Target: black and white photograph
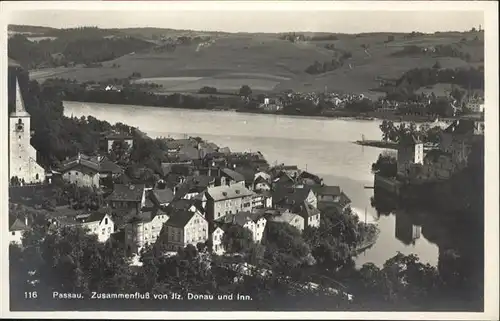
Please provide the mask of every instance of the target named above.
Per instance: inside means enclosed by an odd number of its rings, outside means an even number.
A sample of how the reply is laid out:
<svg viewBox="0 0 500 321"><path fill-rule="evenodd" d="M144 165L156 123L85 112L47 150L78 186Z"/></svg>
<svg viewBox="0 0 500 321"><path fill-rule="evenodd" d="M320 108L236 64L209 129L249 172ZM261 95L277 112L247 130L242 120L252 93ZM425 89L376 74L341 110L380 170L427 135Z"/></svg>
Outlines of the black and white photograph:
<svg viewBox="0 0 500 321"><path fill-rule="evenodd" d="M145 317L165 319L170 311L179 317L209 318L212 311L221 317L258 318L261 312L272 318L324 315L361 318L393 315L400 319L428 316L498 321L498 3L486 1L314 2L110 1L2 2L2 102L3 116L2 207L2 316L40 318L78 317L72 313L108 319Z"/></svg>

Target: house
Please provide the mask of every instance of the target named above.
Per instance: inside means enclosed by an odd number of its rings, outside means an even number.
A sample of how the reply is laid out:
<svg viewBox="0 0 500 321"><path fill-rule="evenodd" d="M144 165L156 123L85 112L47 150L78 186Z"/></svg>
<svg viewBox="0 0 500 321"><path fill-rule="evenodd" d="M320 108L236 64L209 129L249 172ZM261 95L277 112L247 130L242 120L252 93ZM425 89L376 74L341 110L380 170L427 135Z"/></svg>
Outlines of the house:
<svg viewBox="0 0 500 321"><path fill-rule="evenodd" d="M23 234L24 232L29 230L29 226L27 217L26 216L23 220L22 218L14 217L13 215L9 214L9 244L12 243L17 245L22 246L22 242Z"/></svg>
<svg viewBox="0 0 500 321"><path fill-rule="evenodd" d="M205 210L202 206L201 200L197 199L176 199L171 202L166 208L167 213L172 213L176 211L189 211L197 214L203 217L205 217Z"/></svg>
<svg viewBox="0 0 500 321"><path fill-rule="evenodd" d="M169 205L173 201L174 197L174 192L169 188L167 187L162 189L154 188L146 189L146 193L144 203L140 203L142 208L165 207Z"/></svg>
<svg viewBox="0 0 500 321"><path fill-rule="evenodd" d="M271 185L268 179L267 179L262 176L256 176L253 183L253 190L257 192L266 191L270 191L271 189Z"/></svg>
<svg viewBox="0 0 500 321"><path fill-rule="evenodd" d="M128 146L128 150L132 149L134 143L134 139L132 135L126 134L116 133L112 133L105 136L104 135L104 139L106 146L106 151L109 152L111 151L115 142L118 143Z"/></svg>
<svg viewBox="0 0 500 321"><path fill-rule="evenodd" d="M216 226L212 233L210 238L212 242L212 252L216 254L217 255L222 255L225 253L225 249L222 241L225 232L223 228L219 226Z"/></svg>
<svg viewBox="0 0 500 321"><path fill-rule="evenodd" d="M444 152L451 154L453 162L461 168L465 167L468 162L468 158L474 143L484 138L484 121L481 119L460 119L455 121L441 133L440 140L440 149Z"/></svg>
<svg viewBox="0 0 500 321"><path fill-rule="evenodd" d="M397 156L397 171L399 176L404 177L408 177L410 173L410 167L414 164L423 164L424 152L424 147L422 142L416 137L413 134L411 137L401 140L398 145Z"/></svg>
<svg viewBox="0 0 500 321"><path fill-rule="evenodd" d="M273 178L272 183L272 188L274 189L289 188L293 187L297 184L296 183L295 179L288 174L284 172L280 172Z"/></svg>
<svg viewBox="0 0 500 321"><path fill-rule="evenodd" d="M189 244L196 246L197 243L204 242L208 239L208 223L203 216L191 211L181 210L171 212L170 217L165 224L166 246L168 250L175 251L185 247Z"/></svg>
<svg viewBox="0 0 500 321"><path fill-rule="evenodd" d="M246 211L242 211L234 214L227 215L219 219L220 223L231 225L238 225L249 230L252 234L253 241L257 243L261 242L267 221L263 216L259 216L250 212Z"/></svg>
<svg viewBox="0 0 500 321"><path fill-rule="evenodd" d="M269 208L272 207L272 193L269 191L258 191L253 194L252 199L252 208L256 208L263 207Z"/></svg>
<svg viewBox="0 0 500 321"><path fill-rule="evenodd" d="M201 156L199 151L196 147L190 146L183 146L179 149L178 154L178 156L180 161L191 161L200 160Z"/></svg>
<svg viewBox="0 0 500 321"><path fill-rule="evenodd" d="M302 171L299 175L297 179L297 180L301 185L306 186L321 186L323 183L323 179L318 176L306 171Z"/></svg>
<svg viewBox="0 0 500 321"><path fill-rule="evenodd" d="M306 201L303 202L303 203L297 206L293 209L293 212L300 215L304 220L304 227L308 227L319 228L320 224L320 218L321 214L319 210L315 207Z"/></svg>
<svg viewBox="0 0 500 321"><path fill-rule="evenodd" d="M125 233L125 242L126 250L129 255L139 253L143 247L149 244L154 244L157 240L162 230L163 226L169 219L166 211L160 208L155 208L145 211L143 211L138 215L132 217L128 222L124 229Z"/></svg>
<svg viewBox="0 0 500 321"><path fill-rule="evenodd" d="M234 184L227 186L219 186L208 188L207 190L201 198L203 206L205 209L207 219L211 222L229 214L234 214L240 211L249 211L252 207L252 200L253 192L240 184Z"/></svg>
<svg viewBox="0 0 500 321"><path fill-rule="evenodd" d="M96 211L90 214L83 214L72 217L62 217L56 219L57 226L61 227L76 226L87 229L88 233L97 235L98 241L101 242L106 242L115 231L115 225L113 220L110 214L103 212Z"/></svg>
<svg viewBox="0 0 500 321"><path fill-rule="evenodd" d="M482 99L470 98L466 103L466 108L473 112L478 113L484 113L484 100Z"/></svg>
<svg viewBox="0 0 500 321"><path fill-rule="evenodd" d="M285 187L275 189L272 193L273 205L276 207L289 208L307 202L317 208L318 204L318 200L312 189L309 187L295 188L291 188Z"/></svg>
<svg viewBox="0 0 500 321"><path fill-rule="evenodd" d="M106 197L106 201L109 206L114 209L134 209L139 214L142 205L146 203L146 190L144 184L115 184L112 193Z"/></svg>
<svg viewBox="0 0 500 321"><path fill-rule="evenodd" d="M269 173L262 171L258 171L260 172L255 173L254 178L254 183L257 178L262 177L265 181L270 182L271 180L271 175Z"/></svg>
<svg viewBox="0 0 500 321"><path fill-rule="evenodd" d="M207 188L214 187L216 183L216 181L214 177L203 175L199 175L195 176L186 177L183 182L174 187L175 199L192 199L201 193L203 193Z"/></svg>
<svg viewBox="0 0 500 321"><path fill-rule="evenodd" d="M103 156L95 156L91 157L79 153L76 157L63 161L57 170L62 176L63 180L76 185L83 187L99 188L107 182L105 181L112 182L112 178L119 176L124 172L122 168L105 157Z"/></svg>
<svg viewBox="0 0 500 321"><path fill-rule="evenodd" d="M168 152L173 153L177 153L184 147L191 147L195 148L198 146L198 142L193 139L190 138L186 139L182 139L168 140L165 142L167 149Z"/></svg>
<svg viewBox="0 0 500 321"><path fill-rule="evenodd" d="M189 161L177 162L162 162L161 164L161 168L163 176L163 177L167 177L170 173L177 174L187 176L192 175L193 171L193 162L188 160Z"/></svg>
<svg viewBox="0 0 500 321"><path fill-rule="evenodd" d="M221 177L225 177L225 181L227 185L238 184L245 186L245 177L241 174L231 169L227 168L220 169L220 173Z"/></svg>
<svg viewBox="0 0 500 321"><path fill-rule="evenodd" d="M323 209L330 206L335 206L346 207L345 203L350 204L350 201L345 193L341 190L339 186L321 185L323 186L319 186L312 188L318 200L318 209Z"/></svg>
<svg viewBox="0 0 500 321"><path fill-rule="evenodd" d="M305 226L304 218L298 214L292 213L288 211L283 211L285 212L282 212L278 215L271 215L267 218L269 222L270 221L275 222L286 223L294 227L301 232L304 230Z"/></svg>

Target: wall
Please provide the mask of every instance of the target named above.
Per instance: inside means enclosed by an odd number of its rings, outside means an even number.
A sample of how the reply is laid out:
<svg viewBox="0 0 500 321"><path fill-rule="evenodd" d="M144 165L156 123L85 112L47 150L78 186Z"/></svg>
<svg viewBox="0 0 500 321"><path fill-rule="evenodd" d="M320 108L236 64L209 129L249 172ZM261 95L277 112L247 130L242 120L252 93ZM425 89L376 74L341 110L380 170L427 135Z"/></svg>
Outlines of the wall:
<svg viewBox="0 0 500 321"><path fill-rule="evenodd" d="M204 218L197 214L196 213L186 225L184 229L185 233L184 238L184 245L191 244L195 246L197 243L202 242L204 243L208 238L208 223Z"/></svg>
<svg viewBox="0 0 500 321"><path fill-rule="evenodd" d="M72 169L63 174L63 179L69 183L73 183L81 187L94 187L98 188L100 185L100 177L99 173L95 173L92 175L85 174L80 171L77 169Z"/></svg>
<svg viewBox="0 0 500 321"><path fill-rule="evenodd" d="M9 244L12 243L16 244L20 246L22 245L22 237L23 231L9 231Z"/></svg>
<svg viewBox="0 0 500 321"><path fill-rule="evenodd" d="M30 122L30 117L9 117L9 174L10 178L16 176L20 179L24 179L25 183L32 183L43 182L45 179L45 171L36 161L36 151L30 142L31 137ZM21 120L22 126L22 130L17 130L18 121Z"/></svg>
<svg viewBox="0 0 500 321"><path fill-rule="evenodd" d="M222 255L226 252L222 243L222 240L224 233L223 229L217 228L212 235L212 245L213 243L212 249L215 254L220 255Z"/></svg>

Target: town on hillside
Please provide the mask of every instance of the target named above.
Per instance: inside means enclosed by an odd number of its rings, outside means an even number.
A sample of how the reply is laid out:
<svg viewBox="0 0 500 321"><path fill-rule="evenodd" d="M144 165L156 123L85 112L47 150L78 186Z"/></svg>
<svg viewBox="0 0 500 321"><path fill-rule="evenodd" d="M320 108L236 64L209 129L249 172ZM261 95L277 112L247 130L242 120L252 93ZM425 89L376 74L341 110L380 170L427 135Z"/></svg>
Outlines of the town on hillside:
<svg viewBox="0 0 500 321"><path fill-rule="evenodd" d="M127 256L136 258L133 264L141 264L136 259L145 248L158 242L164 244L165 251L174 254L180 249L206 243L209 251L222 256L229 250L234 254L235 250L224 244L224 235L234 227L249 230L252 242L261 243L267 225L271 222L285 223L301 232L308 228L319 228L321 221L322 211L334 209L343 212L352 202L339 186L326 185L321 177L292 165L281 164L271 167L260 152L233 152L227 147L221 147L198 138L172 139L165 140L166 148L165 152L172 161L161 163L160 170L152 179L144 180L129 176L125 169L129 152L137 144L131 132L103 132L99 141L100 150L94 155L86 155L80 152L59 162L50 168L43 168L37 161L37 152L31 145L30 114L26 111L19 84L16 80L15 110L9 115L9 147L10 203L13 210L23 205L47 214L48 233L55 233L67 227L80 227L97 236L100 243L114 240L122 244ZM18 211L12 211L9 216L9 238L12 243L22 246L23 233L32 228L33 217L17 215ZM42 201L35 196L40 194Z"/></svg>

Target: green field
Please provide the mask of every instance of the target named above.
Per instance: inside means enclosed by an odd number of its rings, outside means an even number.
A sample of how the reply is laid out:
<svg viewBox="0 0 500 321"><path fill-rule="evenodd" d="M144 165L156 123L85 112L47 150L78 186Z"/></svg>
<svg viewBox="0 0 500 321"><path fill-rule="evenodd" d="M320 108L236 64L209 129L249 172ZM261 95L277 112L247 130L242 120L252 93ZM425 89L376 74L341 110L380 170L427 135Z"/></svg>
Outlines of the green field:
<svg viewBox="0 0 500 321"><path fill-rule="evenodd" d="M47 69L30 73L34 79L42 80L52 77L75 79L79 81L102 80L113 78L125 78L138 71L142 78L136 81L143 82L154 82L162 85L163 92L194 92L205 86L215 87L220 91L234 91L245 84L258 91L271 92L289 89L297 91L321 91L325 89L356 93L363 93L368 96L376 96L380 94L369 91L379 86L378 77L389 78L398 78L407 70L419 67L432 67L438 59L443 68L452 68L481 65L484 54L483 33L446 33L426 34L409 39L402 34L392 34L395 41L385 42L390 34L385 33L354 35L338 35L338 40L330 41L307 41L295 43L279 39L277 34L221 34L199 33L199 35L209 35L216 41L207 47L197 48L197 45L179 46L172 52L155 53L151 52L131 54L103 63L103 67L91 68L80 67ZM458 43L462 51L470 53L473 59L467 62L459 58L449 57L413 56L395 57L391 55L408 45L433 46L440 44L454 45ZM312 75L305 73L305 69L315 61L322 63L331 61L335 51L350 51L352 55L341 68L324 74ZM120 32L146 39L155 32L161 35L161 29L152 29L141 33L141 29L124 29ZM163 30L164 35L197 35L192 31ZM325 44L334 44L335 50L326 49ZM366 51L362 46L369 47Z"/></svg>

